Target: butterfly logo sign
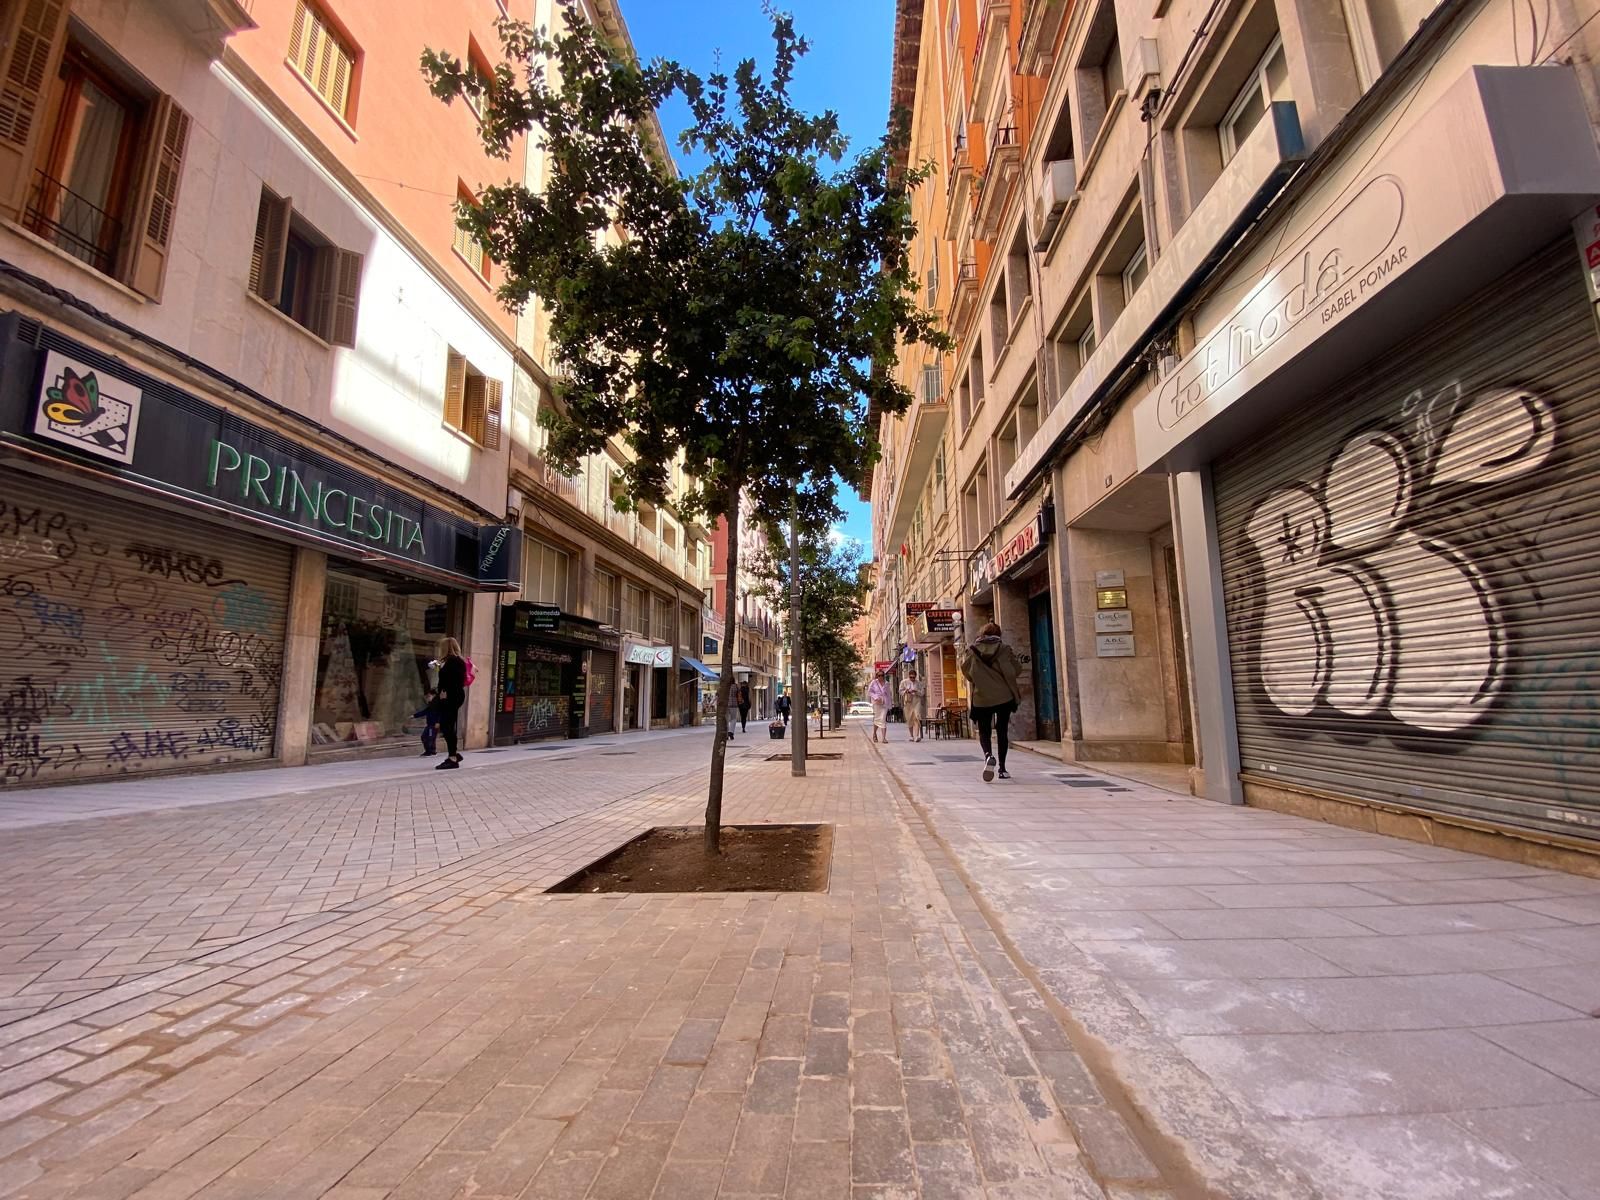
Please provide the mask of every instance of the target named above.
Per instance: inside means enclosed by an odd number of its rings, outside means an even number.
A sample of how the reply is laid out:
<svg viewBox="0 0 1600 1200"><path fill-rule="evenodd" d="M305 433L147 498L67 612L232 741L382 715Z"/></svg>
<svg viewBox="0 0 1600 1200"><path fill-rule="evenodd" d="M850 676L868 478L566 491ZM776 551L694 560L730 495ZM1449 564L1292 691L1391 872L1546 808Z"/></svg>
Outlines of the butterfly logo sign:
<svg viewBox="0 0 1600 1200"><path fill-rule="evenodd" d="M34 434L122 464L132 464L142 394L142 390L52 350L47 355L34 429Z"/></svg>

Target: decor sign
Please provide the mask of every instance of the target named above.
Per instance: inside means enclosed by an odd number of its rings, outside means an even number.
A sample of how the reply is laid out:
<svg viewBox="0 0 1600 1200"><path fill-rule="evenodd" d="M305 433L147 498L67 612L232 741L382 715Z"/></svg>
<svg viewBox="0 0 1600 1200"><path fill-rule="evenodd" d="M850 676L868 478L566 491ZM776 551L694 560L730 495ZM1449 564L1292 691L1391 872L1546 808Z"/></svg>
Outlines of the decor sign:
<svg viewBox="0 0 1600 1200"><path fill-rule="evenodd" d="M1039 549L1042 541L1043 511L1042 505L1033 518L1000 549L993 556L990 569L994 577L1001 576Z"/></svg>

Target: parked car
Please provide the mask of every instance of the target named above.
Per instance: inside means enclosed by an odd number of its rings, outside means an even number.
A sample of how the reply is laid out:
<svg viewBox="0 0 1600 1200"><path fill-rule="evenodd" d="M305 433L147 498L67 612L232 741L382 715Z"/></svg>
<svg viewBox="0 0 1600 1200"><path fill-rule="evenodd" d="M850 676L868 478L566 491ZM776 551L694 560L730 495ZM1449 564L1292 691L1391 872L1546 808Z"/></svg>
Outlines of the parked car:
<svg viewBox="0 0 1600 1200"><path fill-rule="evenodd" d="M872 708L870 703L864 700L856 700L851 703L848 716L862 716L871 717L872 713Z"/></svg>

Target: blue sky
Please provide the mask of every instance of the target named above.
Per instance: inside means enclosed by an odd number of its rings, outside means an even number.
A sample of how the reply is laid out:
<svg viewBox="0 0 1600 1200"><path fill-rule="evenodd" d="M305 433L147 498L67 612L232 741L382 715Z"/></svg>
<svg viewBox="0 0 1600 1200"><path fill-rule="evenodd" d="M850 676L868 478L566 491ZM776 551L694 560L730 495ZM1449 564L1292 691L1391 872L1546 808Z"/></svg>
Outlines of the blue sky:
<svg viewBox="0 0 1600 1200"><path fill-rule="evenodd" d="M808 111L836 110L854 149L864 147L881 136L887 124L894 10L894 0L791 0L783 6L794 13L798 32L812 43L810 51L799 63L792 89L796 102ZM638 53L643 59L670 58L704 76L720 65L729 70L741 59L752 56L765 68L771 66L771 26L759 0L623 0L623 11ZM843 531L871 547L869 508L850 491L840 490L846 513ZM682 103L674 103L661 113L663 125L676 150L676 136L688 121Z"/></svg>

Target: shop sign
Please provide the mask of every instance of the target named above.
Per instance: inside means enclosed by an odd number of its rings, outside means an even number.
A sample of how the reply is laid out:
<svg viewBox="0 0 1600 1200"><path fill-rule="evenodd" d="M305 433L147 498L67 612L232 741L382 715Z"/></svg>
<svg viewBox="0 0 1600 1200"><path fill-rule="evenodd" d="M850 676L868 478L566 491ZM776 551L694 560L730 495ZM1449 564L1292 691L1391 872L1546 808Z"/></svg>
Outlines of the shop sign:
<svg viewBox="0 0 1600 1200"><path fill-rule="evenodd" d="M1600 206L1584 209L1574 221L1573 226L1579 252L1583 262L1584 274L1591 302L1600 303Z"/></svg>
<svg viewBox="0 0 1600 1200"><path fill-rule="evenodd" d="M1042 505L1032 519L995 553L990 564L990 572L993 577L1001 576L1037 551L1041 546L1044 524L1044 511Z"/></svg>
<svg viewBox="0 0 1600 1200"><path fill-rule="evenodd" d="M527 619L525 627L529 632L555 632L559 630L562 616L560 606L540 603L531 603L527 610Z"/></svg>
<svg viewBox="0 0 1600 1200"><path fill-rule="evenodd" d="M879 661L875 661L873 665L875 672L882 673L890 671L895 665L893 660L883 660Z"/></svg>
<svg viewBox="0 0 1600 1200"><path fill-rule="evenodd" d="M971 588L974 593L980 592L987 588L993 577L993 571L990 557L986 550L980 550L972 557L971 576Z"/></svg>
<svg viewBox="0 0 1600 1200"><path fill-rule="evenodd" d="M635 642L628 642L625 662L631 664L655 667L672 667L673 652L671 647L657 647Z"/></svg>
<svg viewBox="0 0 1600 1200"><path fill-rule="evenodd" d="M1135 656L1135 642L1133 633L1118 633L1114 634L1096 634L1096 657L1128 657Z"/></svg>
<svg viewBox="0 0 1600 1200"><path fill-rule="evenodd" d="M9 437L92 458L94 467L176 498L228 510L290 533L347 546L364 559L422 568L483 590L511 590L520 572L521 528L501 523L479 525L427 504L415 495L359 473L343 463L114 360L47 327L41 334L42 349L0 336L6 386L0 388L0 429ZM33 380L31 390L10 386L20 375Z"/></svg>
<svg viewBox="0 0 1600 1200"><path fill-rule="evenodd" d="M943 608L941 609L930 609L924 614L928 633L953 633L961 623L961 610L954 608Z"/></svg>
<svg viewBox="0 0 1600 1200"><path fill-rule="evenodd" d="M905 605L905 613L907 620L912 619L921 614L925 613L936 606L935 602L909 601Z"/></svg>

